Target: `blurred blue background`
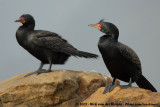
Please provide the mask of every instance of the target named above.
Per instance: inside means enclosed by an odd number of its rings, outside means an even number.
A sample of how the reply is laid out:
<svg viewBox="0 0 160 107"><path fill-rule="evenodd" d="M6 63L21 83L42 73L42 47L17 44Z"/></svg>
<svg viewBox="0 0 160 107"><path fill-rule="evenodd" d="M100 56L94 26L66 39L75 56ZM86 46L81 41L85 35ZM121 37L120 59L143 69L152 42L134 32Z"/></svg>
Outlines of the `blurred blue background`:
<svg viewBox="0 0 160 107"><path fill-rule="evenodd" d="M106 21L114 23L119 29L120 32L119 41L129 46L136 51L141 61L142 65L142 71L144 76L160 91L160 87L159 83L160 79L160 47L159 49L160 43L160 0L136 0L132 1L124 0L73 0L39 0L35 1L31 0L0 0L0 61L0 81L7 79L18 74L27 72L35 70L39 67L40 62L21 47L18 44L16 40L15 35L17 28L22 24L13 22L17 19L23 14L32 14L36 21L36 25L35 29L47 30L58 33L64 38L68 40L72 45L80 50L91 52L97 54L101 56L98 50L97 45L99 37L103 35L101 32L88 26L88 24L93 24L99 22L100 19L104 18ZM89 59L71 57L70 58L65 65L53 65L52 69L67 69L81 71L87 71L94 70L103 74L110 75L106 67L105 66L101 57L97 60L93 59L87 60Z"/></svg>

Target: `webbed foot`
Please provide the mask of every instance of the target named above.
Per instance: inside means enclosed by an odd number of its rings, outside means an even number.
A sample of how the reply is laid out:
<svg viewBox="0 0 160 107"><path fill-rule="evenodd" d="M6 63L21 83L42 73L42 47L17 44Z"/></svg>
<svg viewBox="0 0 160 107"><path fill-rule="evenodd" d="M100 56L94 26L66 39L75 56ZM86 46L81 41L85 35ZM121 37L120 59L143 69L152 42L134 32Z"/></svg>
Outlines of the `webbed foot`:
<svg viewBox="0 0 160 107"><path fill-rule="evenodd" d="M119 87L123 89L128 89L126 88L132 87L131 84L127 84L129 85L119 85Z"/></svg>
<svg viewBox="0 0 160 107"><path fill-rule="evenodd" d="M52 71L50 70L40 69L42 70L38 70L34 72L28 74L23 77L27 77L31 75L36 74L38 75L42 73L47 73Z"/></svg>
<svg viewBox="0 0 160 107"><path fill-rule="evenodd" d="M111 92L115 87L119 87L123 89L128 89L126 88L132 87L131 84L127 84L129 85L108 85L106 86L104 92L103 90L103 94L108 93L106 92Z"/></svg>
<svg viewBox="0 0 160 107"><path fill-rule="evenodd" d="M105 91L104 89L103 94L108 93L106 92L110 92L116 87L120 85L108 85L105 87Z"/></svg>

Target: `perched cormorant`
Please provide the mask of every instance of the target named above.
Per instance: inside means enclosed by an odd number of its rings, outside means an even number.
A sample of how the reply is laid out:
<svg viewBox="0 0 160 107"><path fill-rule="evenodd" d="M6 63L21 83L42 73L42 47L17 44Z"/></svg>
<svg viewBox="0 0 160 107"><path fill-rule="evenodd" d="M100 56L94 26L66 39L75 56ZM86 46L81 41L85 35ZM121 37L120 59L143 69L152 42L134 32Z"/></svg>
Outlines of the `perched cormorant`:
<svg viewBox="0 0 160 107"><path fill-rule="evenodd" d="M99 38L100 39L98 45L99 50L102 55L104 62L111 75L113 78L113 80L112 85L107 85L103 93L109 92L114 89L117 85L114 85L116 78L117 78L125 82L129 82L129 84L127 85L118 85L122 88L127 88L132 86L130 85L134 82L136 82L139 87L142 88L150 90L154 92L158 92L157 91L149 81L142 75L141 64L139 58L135 52L129 47L128 46L123 44L120 42L118 42L119 32L118 28L113 24L108 22L104 22L102 19L99 23L95 24L91 24L88 26L96 28L102 32L106 34Z"/></svg>
<svg viewBox="0 0 160 107"><path fill-rule="evenodd" d="M32 16L28 14L24 14L17 20L14 22L18 22L22 23L22 26L19 27L16 33L16 38L19 44L31 54L35 57L41 61L41 62L40 66L38 70L32 73L25 75L28 76L33 74L37 74L51 72L51 68L52 64L64 64L67 59L71 56L75 56L87 58L95 58L99 57L95 54L90 53L86 52L80 51L75 48L64 39L62 37L55 33L49 31L39 30L34 30L35 25L35 21L33 17ZM44 64L50 64L49 67L49 69L47 70L42 69L42 68Z"/></svg>

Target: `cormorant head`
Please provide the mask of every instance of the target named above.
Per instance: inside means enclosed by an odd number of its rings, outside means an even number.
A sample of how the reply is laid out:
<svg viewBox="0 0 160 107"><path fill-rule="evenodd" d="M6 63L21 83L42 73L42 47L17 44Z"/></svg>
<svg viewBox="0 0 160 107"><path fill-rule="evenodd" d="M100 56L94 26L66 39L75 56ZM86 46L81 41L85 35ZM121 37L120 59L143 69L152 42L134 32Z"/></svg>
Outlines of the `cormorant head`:
<svg viewBox="0 0 160 107"><path fill-rule="evenodd" d="M99 20L101 21L96 24L92 24L88 25L88 26L96 28L102 32L113 37L114 39L118 40L119 32L118 28L113 24L109 22L104 22L103 18L102 20Z"/></svg>
<svg viewBox="0 0 160 107"><path fill-rule="evenodd" d="M29 14L23 14L19 19L14 22L19 22L23 24L23 26L31 26L29 25L35 26L35 21L33 17L34 16L32 16Z"/></svg>

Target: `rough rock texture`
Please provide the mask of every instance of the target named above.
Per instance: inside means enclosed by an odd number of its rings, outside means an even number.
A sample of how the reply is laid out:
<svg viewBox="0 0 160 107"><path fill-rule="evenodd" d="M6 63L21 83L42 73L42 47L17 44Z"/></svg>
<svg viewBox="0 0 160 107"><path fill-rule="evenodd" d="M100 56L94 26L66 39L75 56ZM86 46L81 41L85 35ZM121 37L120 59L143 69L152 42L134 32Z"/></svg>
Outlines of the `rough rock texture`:
<svg viewBox="0 0 160 107"><path fill-rule="evenodd" d="M111 84L112 79L110 78L112 77L105 77L102 74L94 72L87 72L60 70L54 70L53 72L49 73L44 73L39 75L35 75L35 74L28 77L23 77L28 73L18 75L14 77L4 81L0 82L0 107L75 107L75 104L84 100L97 90L99 87L104 86L107 84ZM117 84L119 84L119 81L117 81Z"/></svg>
<svg viewBox="0 0 160 107"><path fill-rule="evenodd" d="M97 90L97 91L84 101L80 103L79 104L80 107L103 107L110 106L115 107L119 106L126 107L130 107L134 106L139 107L160 107L160 93L152 92L150 90L140 89L142 88L131 87L127 89L122 89L118 87L117 87L112 91L110 93L102 94L104 90L104 87L102 87Z"/></svg>

